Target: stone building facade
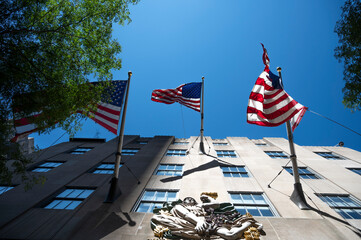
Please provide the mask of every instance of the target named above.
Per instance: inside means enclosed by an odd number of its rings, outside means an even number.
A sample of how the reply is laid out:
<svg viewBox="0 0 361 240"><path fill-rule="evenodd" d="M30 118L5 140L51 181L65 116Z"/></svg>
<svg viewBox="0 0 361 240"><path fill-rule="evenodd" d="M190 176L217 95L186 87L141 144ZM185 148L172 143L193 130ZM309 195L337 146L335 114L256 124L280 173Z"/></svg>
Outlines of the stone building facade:
<svg viewBox="0 0 361 240"><path fill-rule="evenodd" d="M290 199L293 189L294 180L289 155L288 140L281 138L266 138L254 140L243 137L228 137L224 139L214 139L205 136L205 154L199 153L199 138L178 139L171 136L142 137L129 135L125 137L118 185L121 192L113 203L105 203L113 172L117 139L106 142L102 139L72 139L31 155L34 161L28 168L29 174L43 174L48 180L42 185L35 185L30 191L25 191L20 179L15 179L12 186L0 186L0 239L93 239L142 240L155 238L150 227L153 208L162 206L163 202L192 197L198 201L201 192L217 192L218 196L217 201L233 203L236 209L241 213L249 212L263 225L265 234L260 239L336 239L359 239L361 235L361 153L346 147L303 146L295 145L301 181L310 210L300 210Z"/></svg>

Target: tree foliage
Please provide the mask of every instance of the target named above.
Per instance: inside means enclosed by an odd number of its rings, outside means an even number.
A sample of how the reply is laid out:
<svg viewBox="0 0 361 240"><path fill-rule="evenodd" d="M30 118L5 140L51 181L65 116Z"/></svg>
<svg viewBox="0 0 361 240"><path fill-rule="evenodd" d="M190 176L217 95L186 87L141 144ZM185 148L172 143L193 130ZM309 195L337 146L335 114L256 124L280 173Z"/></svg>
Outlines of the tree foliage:
<svg viewBox="0 0 361 240"><path fill-rule="evenodd" d="M112 36L112 30L113 24L122 24L130 22L129 4L136 4L139 0L5 0L1 0L0 5L0 77L1 81L0 90L0 181L10 182L13 172L25 175L26 164L30 161L21 155L18 146L7 143L13 131L13 124L10 119L27 116L32 113L41 111L43 115L33 120L41 132L47 132L59 126L72 135L78 129L82 116L73 113L80 109L90 110L95 108L105 84L95 87L88 83L90 77L106 82L112 79L111 71L121 69L121 61L119 57L121 46ZM14 108L16 112L14 117Z"/></svg>
<svg viewBox="0 0 361 240"><path fill-rule="evenodd" d="M361 108L361 0L347 0L342 8L342 14L340 20L336 23L335 31L338 35L340 44L335 50L335 57L340 61L344 61L344 73L345 87L343 88L344 96L343 102L345 106L353 111L360 110Z"/></svg>

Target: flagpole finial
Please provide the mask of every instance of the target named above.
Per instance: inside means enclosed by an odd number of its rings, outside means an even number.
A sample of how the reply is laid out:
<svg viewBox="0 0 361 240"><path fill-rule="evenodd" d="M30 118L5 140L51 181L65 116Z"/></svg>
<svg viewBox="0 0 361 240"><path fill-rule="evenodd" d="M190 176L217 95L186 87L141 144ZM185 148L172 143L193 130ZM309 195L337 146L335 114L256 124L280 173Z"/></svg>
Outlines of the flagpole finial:
<svg viewBox="0 0 361 240"><path fill-rule="evenodd" d="M204 78L206 77L202 76L202 80L204 80Z"/></svg>
<svg viewBox="0 0 361 240"><path fill-rule="evenodd" d="M281 67L277 67L277 71L280 72L281 72L282 68L281 70Z"/></svg>
<svg viewBox="0 0 361 240"><path fill-rule="evenodd" d="M129 77L132 76L132 71L129 71L128 74Z"/></svg>

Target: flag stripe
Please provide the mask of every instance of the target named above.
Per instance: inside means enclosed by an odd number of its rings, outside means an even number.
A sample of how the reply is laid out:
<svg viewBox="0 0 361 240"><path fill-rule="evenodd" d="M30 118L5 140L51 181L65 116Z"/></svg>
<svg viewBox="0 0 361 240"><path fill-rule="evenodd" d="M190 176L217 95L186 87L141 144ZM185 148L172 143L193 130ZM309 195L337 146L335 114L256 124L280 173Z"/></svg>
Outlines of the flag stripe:
<svg viewBox="0 0 361 240"><path fill-rule="evenodd" d="M190 108L199 112L200 110L200 95L201 83L190 83L186 84L183 84L178 87L174 89L159 89L153 90L151 97L151 100L157 102L168 104L172 104L175 102L177 102Z"/></svg>

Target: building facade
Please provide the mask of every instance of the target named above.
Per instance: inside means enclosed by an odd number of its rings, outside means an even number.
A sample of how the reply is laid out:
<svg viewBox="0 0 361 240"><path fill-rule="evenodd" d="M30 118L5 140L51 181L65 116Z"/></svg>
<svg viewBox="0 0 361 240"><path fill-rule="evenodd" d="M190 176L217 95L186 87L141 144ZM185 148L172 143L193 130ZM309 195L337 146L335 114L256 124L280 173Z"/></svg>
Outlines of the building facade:
<svg viewBox="0 0 361 240"><path fill-rule="evenodd" d="M345 147L300 146L295 144L301 182L307 203L311 206L309 210L301 210L289 199L293 191L294 179L290 161L288 140L281 138L266 138L255 140L244 137L229 137L225 139L214 139L205 136L205 154L199 152L199 138L178 139L171 136L142 137L138 136L125 136L118 185L120 192L113 203L105 203L113 173L117 139L106 142L101 139L71 139L67 142L59 144L31 155L34 161L28 168L28 174L44 175L48 180L43 184L34 186L31 190L25 191L20 179L15 179L12 186L2 185L0 189L0 239L129 239L142 240L155 238L150 226L153 209L162 207L164 202L170 202L191 196L199 202L201 192L217 192L217 202L231 202L237 211L243 214L247 212L254 216L257 221L263 225L264 234L260 239L359 239L361 235L361 153Z"/></svg>

